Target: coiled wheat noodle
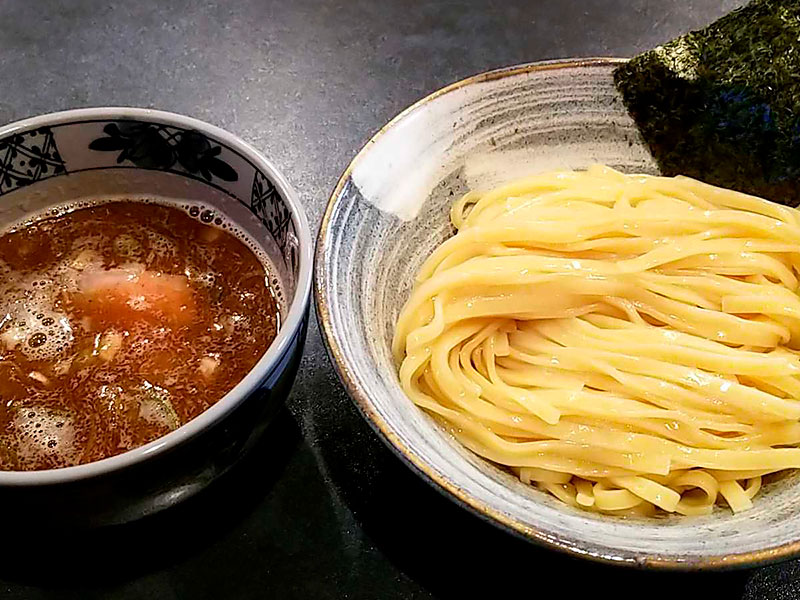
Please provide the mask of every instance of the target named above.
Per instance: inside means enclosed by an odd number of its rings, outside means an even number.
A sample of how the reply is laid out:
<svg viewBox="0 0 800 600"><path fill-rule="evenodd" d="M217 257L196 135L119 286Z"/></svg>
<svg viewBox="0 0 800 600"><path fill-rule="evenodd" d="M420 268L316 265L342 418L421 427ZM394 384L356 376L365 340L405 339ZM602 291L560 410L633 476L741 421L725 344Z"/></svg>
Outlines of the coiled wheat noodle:
<svg viewBox="0 0 800 600"><path fill-rule="evenodd" d="M749 509L765 475L800 466L800 303L797 292L800 269L800 211L681 176L672 178L624 174L600 165L584 171L536 175L484 193L469 192L452 206L451 219L458 232L438 247L421 267L412 293L399 316L393 346L402 386L412 400L444 424L467 448L575 507L617 514L671 512L689 515L709 514L718 502L738 511Z"/></svg>

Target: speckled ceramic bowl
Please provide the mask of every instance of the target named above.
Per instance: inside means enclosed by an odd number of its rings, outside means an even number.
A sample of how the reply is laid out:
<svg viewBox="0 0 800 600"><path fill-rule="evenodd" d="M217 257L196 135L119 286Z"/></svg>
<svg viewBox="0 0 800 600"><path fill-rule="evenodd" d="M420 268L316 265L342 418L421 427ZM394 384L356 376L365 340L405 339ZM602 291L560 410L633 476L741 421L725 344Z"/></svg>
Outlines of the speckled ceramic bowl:
<svg viewBox="0 0 800 600"><path fill-rule="evenodd" d="M0 510L22 526L53 524L61 526L103 525L127 522L176 504L198 492L237 463L257 441L294 380L305 339L312 272L312 240L305 214L290 184L262 154L232 134L198 120L166 112L131 108L90 108L40 116L0 127L0 230L53 207L83 199L110 196L159 196L180 200L225 216L269 257L274 284L281 290L282 322L279 333L250 372L219 401L196 418L151 443L96 462L59 469L25 472L0 471ZM38 439L44 453L49 433Z"/></svg>
<svg viewBox="0 0 800 600"><path fill-rule="evenodd" d="M800 485L794 476L766 486L756 499L754 509L735 515L723 508L706 517L667 517L655 519L622 519L572 509L465 450L408 399L400 387L391 356L390 343L398 312L408 296L415 272L434 248L453 233L447 215L452 200L474 185L484 188L523 175L559 167L580 168L599 161L626 172L658 172L613 86L612 72L619 59L586 59L573 61L540 63L488 72L448 86L405 110L370 140L346 170L334 190L323 220L317 247L315 289L320 324L337 371L361 411L396 453L431 483L479 515L527 539L580 556L618 564L687 569L746 566L786 557L800 550Z"/></svg>

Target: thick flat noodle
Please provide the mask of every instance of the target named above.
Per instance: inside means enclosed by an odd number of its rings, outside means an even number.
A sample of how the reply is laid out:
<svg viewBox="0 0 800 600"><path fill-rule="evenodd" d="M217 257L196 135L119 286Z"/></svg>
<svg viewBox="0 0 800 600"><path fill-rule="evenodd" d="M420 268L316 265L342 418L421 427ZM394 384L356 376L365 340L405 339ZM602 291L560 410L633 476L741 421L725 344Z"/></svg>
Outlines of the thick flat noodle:
<svg viewBox="0 0 800 600"><path fill-rule="evenodd" d="M459 232L439 247L419 270L416 285L398 320L393 346L403 387L413 402L433 415L467 448L575 507L618 515L670 512L689 516L707 514L719 503L736 511L749 509L766 474L800 467L800 304L798 293L800 230L799 211L688 179L624 175L600 165L586 171L542 174L487 192L472 191L453 205L452 220Z"/></svg>

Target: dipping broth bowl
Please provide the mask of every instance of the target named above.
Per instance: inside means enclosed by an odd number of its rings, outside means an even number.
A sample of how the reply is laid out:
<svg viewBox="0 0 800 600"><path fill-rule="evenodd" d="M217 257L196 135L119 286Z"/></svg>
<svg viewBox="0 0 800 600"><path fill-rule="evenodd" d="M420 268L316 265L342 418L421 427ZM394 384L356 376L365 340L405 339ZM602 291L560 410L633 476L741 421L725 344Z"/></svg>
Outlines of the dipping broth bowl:
<svg viewBox="0 0 800 600"><path fill-rule="evenodd" d="M76 526L95 526L125 523L162 510L197 493L236 464L257 441L286 396L296 374L305 339L312 269L312 239L306 218L296 194L282 174L253 147L228 132L195 119L160 111L130 108L87 108L39 116L0 127L0 226L4 229L30 215L78 200L112 196L157 196L197 203L223 214L244 232L267 254L285 307L277 336L247 375L213 406L192 420L151 443L100 461L58 469L35 471L0 471L0 505L16 522Z"/></svg>
<svg viewBox="0 0 800 600"><path fill-rule="evenodd" d="M379 131L361 150L336 184L323 219L316 250L315 294L321 330L337 372L362 414L396 454L432 485L479 516L527 540L574 555L614 564L673 569L707 569L751 566L792 556L800 551L800 484L796 473L766 484L755 499L753 508L737 514L718 506L711 515L699 517L621 518L575 509L466 450L406 396L399 382L390 347L395 325L421 265L434 249L455 233L448 216L451 204L469 189L489 189L519 177L556 169L581 169L600 162L627 173L658 174L658 169L613 83L613 72L625 59L595 58L528 64L484 73L450 85L411 106Z"/></svg>

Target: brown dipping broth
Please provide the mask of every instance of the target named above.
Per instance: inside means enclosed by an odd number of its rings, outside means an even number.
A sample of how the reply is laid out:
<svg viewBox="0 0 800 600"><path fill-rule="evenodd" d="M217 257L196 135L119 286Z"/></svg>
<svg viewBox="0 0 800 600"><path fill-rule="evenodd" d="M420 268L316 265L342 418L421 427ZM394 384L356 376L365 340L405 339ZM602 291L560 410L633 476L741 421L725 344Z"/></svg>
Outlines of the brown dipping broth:
<svg viewBox="0 0 800 600"><path fill-rule="evenodd" d="M112 201L33 221L0 235L0 470L34 470L71 466L110 457L153 441L199 415L219 400L247 374L273 340L279 327L279 311L265 266L245 243L213 222L212 212L140 201Z"/></svg>

